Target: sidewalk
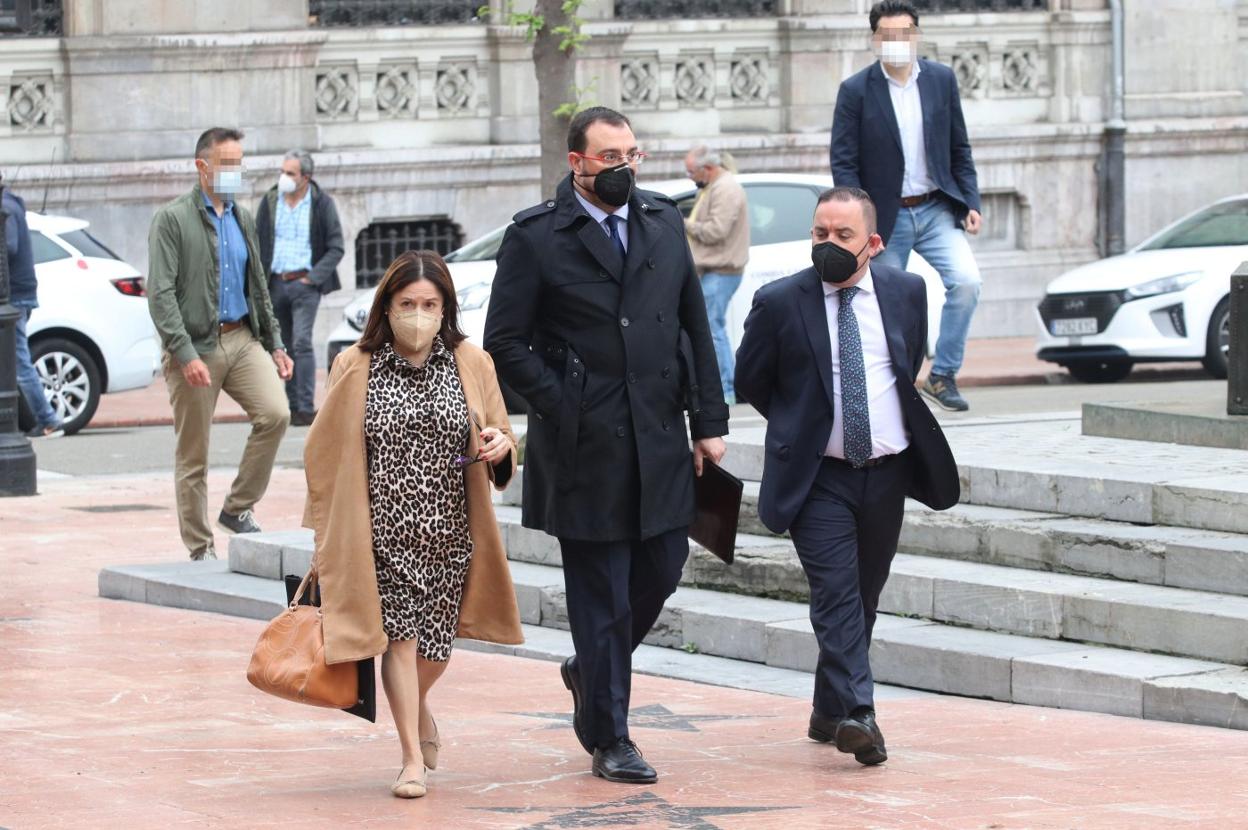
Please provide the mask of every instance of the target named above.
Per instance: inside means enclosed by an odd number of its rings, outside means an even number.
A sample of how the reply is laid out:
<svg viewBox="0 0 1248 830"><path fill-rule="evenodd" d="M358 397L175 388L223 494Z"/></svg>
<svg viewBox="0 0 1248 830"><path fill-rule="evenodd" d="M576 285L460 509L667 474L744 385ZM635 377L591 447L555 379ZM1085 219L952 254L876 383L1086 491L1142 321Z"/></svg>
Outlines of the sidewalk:
<svg viewBox="0 0 1248 830"><path fill-rule="evenodd" d="M649 708L633 735L663 776L655 787L625 787L593 779L567 724L568 698L553 664L459 650L431 699L444 737L442 762L426 799L401 803L387 792L398 765L397 739L381 690L377 725L263 696L245 683L244 670L262 622L98 599L95 584L98 568L110 563L171 561L180 558L168 474L44 480L38 498L0 500L6 578L0 582L0 744L7 749L0 758L0 827L246 828L279 827L584 828L695 828L699 830L805 830L809 828L1152 828L1173 824L1199 829L1242 826L1243 796L1232 785L1248 762L1248 733L943 697L882 701L879 713L892 756L885 766L871 769L804 737L807 701L642 676L634 682L633 709ZM298 526L302 477L298 471L278 470L259 519L272 529ZM210 500L228 485L228 474L212 474Z"/></svg>
<svg viewBox="0 0 1248 830"><path fill-rule="evenodd" d="M1067 373L1054 364L1037 360L1034 355L1034 338L974 339L968 342L964 367L958 378L959 385L967 388L991 386L1072 382ZM159 377L146 389L103 396L96 414L89 426L95 428L167 425L172 423L167 391L163 379ZM1173 378L1207 377L1198 363L1138 365L1131 378L1158 380ZM242 422L247 419L241 408L226 396L222 394L215 416L215 422ZM317 406L323 398L325 371L318 371Z"/></svg>

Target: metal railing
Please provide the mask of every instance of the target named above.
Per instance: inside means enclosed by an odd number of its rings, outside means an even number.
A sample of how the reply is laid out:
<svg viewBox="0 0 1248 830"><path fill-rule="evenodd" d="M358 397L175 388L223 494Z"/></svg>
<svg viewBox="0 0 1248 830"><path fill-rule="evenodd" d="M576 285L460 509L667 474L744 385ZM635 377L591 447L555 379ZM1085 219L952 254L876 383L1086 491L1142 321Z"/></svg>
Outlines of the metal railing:
<svg viewBox="0 0 1248 830"><path fill-rule="evenodd" d="M614 11L615 18L640 20L649 19L699 18L740 18L773 16L776 10L775 0L615 0Z"/></svg>
<svg viewBox="0 0 1248 830"><path fill-rule="evenodd" d="M0 0L0 36L60 37L63 33L63 9L61 0Z"/></svg>
<svg viewBox="0 0 1248 830"><path fill-rule="evenodd" d="M356 288L365 288L374 286L378 283L388 267L400 254L410 250L433 250L444 255L462 246L463 234L459 226L447 217L436 217L425 219L382 221L371 224L358 235L356 241Z"/></svg>
<svg viewBox="0 0 1248 830"><path fill-rule="evenodd" d="M360 27L422 25L471 22L475 19L483 0L309 0L309 22L311 26L326 27Z"/></svg>

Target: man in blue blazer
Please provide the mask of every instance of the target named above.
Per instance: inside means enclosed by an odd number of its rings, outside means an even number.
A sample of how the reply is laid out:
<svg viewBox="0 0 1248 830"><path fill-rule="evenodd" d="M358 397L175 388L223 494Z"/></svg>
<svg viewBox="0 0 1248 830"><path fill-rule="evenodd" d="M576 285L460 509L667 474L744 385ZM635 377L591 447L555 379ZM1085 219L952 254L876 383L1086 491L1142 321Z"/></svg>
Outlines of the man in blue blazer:
<svg viewBox="0 0 1248 830"><path fill-rule="evenodd" d="M789 532L811 588L810 616L820 649L808 736L853 754L861 764L881 764L887 757L883 736L876 722L868 651L878 603L898 542L907 494L937 509L947 509L960 499L957 465L935 419L915 389L915 376L924 359L927 325L925 287L922 278L871 259L883 249L870 196L858 188L836 187L819 196L812 232L812 267L767 285L756 293L736 360L736 392L768 419L759 511L763 523L775 533Z"/></svg>
<svg viewBox="0 0 1248 830"><path fill-rule="evenodd" d="M878 61L844 81L839 89L831 134L831 168L835 184L862 188L869 193L877 206L879 233L887 246L880 255L881 262L904 269L912 249L924 257L940 275L947 291L934 360L921 391L944 409L963 412L969 406L957 389L955 377L962 365L966 339L980 292L981 277L965 233L977 234L982 224L977 176L961 107L956 77L950 67L918 58L918 14L912 3L902 0L877 1L868 14Z"/></svg>

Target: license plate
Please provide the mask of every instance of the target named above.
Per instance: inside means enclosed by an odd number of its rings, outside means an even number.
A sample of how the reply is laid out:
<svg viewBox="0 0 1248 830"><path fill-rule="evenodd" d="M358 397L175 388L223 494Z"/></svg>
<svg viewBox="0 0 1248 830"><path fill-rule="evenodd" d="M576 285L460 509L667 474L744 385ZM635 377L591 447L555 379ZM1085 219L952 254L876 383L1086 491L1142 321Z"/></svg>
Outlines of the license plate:
<svg viewBox="0 0 1248 830"><path fill-rule="evenodd" d="M1058 319L1051 321L1051 333L1056 336L1068 336L1097 334L1097 318L1083 318Z"/></svg>

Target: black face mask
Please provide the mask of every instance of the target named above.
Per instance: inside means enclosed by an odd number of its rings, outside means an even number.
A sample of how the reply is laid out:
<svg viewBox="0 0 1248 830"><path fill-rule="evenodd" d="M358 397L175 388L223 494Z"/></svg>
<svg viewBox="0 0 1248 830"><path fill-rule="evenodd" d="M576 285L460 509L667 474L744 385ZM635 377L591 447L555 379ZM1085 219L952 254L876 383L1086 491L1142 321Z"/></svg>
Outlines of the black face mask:
<svg viewBox="0 0 1248 830"><path fill-rule="evenodd" d="M634 175L630 166L626 163L601 172L594 176L593 193L606 204L616 207L621 207L627 203L632 194L634 186Z"/></svg>
<svg viewBox="0 0 1248 830"><path fill-rule="evenodd" d="M702 189L706 187L708 183L704 181L700 181L694 180L695 187L698 189Z"/></svg>
<svg viewBox="0 0 1248 830"><path fill-rule="evenodd" d="M859 269L858 257L869 246L869 242L855 254L831 241L827 241L812 246L812 263L823 281L836 284L843 283L852 277Z"/></svg>

